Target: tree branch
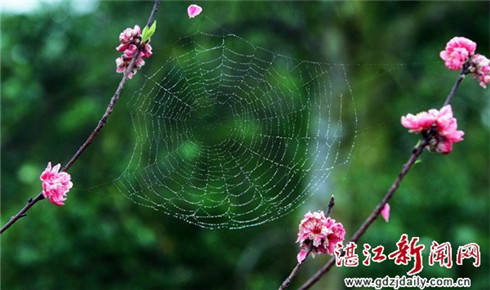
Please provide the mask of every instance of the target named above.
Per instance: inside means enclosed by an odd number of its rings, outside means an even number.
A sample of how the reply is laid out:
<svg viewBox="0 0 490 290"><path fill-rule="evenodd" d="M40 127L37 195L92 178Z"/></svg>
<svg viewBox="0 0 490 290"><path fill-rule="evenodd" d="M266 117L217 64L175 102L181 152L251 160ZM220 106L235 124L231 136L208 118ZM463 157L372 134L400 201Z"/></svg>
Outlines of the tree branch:
<svg viewBox="0 0 490 290"><path fill-rule="evenodd" d="M410 157L406 164L405 164L392 185L389 189L387 193L371 214L365 221L362 225L349 241L355 243L359 240L369 227L380 214L381 211L385 205L391 198L398 188L401 182L408 172L412 166L421 154L426 145L428 145L428 140L423 139L416 148L414 148ZM320 279L325 273L329 271L331 267L335 264L335 257L332 257L323 267L304 284L302 285L300 289L308 289Z"/></svg>
<svg viewBox="0 0 490 290"><path fill-rule="evenodd" d="M459 75L450 92L446 99L446 100L443 105L444 106L448 105L451 101L454 95L460 84L466 75L467 73L467 69L463 68L462 72Z"/></svg>
<svg viewBox="0 0 490 290"><path fill-rule="evenodd" d="M298 262L296 266L295 266L290 274L283 282L279 288L279 290L282 290L287 288L290 284L292 280L297 273L299 269L303 263ZM312 250L312 248L310 247L306 255L305 260L307 256L308 257Z"/></svg>
<svg viewBox="0 0 490 290"><path fill-rule="evenodd" d="M335 200L334 195L332 195L330 200L326 211L325 210L325 215L327 218L330 214L335 204Z"/></svg>
<svg viewBox="0 0 490 290"><path fill-rule="evenodd" d="M430 136L425 136L419 144L413 150L408 162L403 166L402 170L382 200L349 241L352 242L357 243L358 241L378 216L385 205L391 198L398 188L401 182L412 166L421 154L425 146L429 145L429 140ZM302 285L300 289L309 289L314 284L327 272L331 269L335 262L335 257L332 257L326 264L309 279L306 283ZM468 68L470 64L465 64L446 99L443 105L444 106L448 105L451 101L463 79L469 72Z"/></svg>
<svg viewBox="0 0 490 290"><path fill-rule="evenodd" d="M146 26L150 27L153 24L154 18L155 15L158 10L158 8L160 4L160 0L156 0L154 3L154 5L149 17L148 21Z"/></svg>
<svg viewBox="0 0 490 290"><path fill-rule="evenodd" d="M92 142L106 123L124 87L124 86L128 79L129 72L131 72L134 66L136 60L141 51L141 47L138 46L136 53L127 68L120 82L107 107L105 112L95 128L86 140L72 157L67 164L63 167L61 171L66 171L76 162L79 157ZM22 217L26 216L26 213L36 202L45 199L41 191L34 199L30 198L25 206L0 229L0 234L1 234ZM156 12L160 3L160 0L156 0L148 20L148 26L152 24Z"/></svg>

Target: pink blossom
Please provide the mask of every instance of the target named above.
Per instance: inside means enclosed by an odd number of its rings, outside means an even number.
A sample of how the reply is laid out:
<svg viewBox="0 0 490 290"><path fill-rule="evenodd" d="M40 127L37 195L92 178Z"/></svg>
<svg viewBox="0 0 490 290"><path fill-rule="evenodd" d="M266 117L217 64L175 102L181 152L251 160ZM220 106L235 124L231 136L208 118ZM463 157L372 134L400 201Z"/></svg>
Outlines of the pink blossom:
<svg viewBox="0 0 490 290"><path fill-rule="evenodd" d="M117 67L116 72L119 73L124 72L126 67L126 65L124 61L123 56L116 58L116 65Z"/></svg>
<svg viewBox="0 0 490 290"><path fill-rule="evenodd" d="M119 39L121 43L115 49L123 52L123 55L116 59L116 73L123 73L129 65L134 56L137 51L138 47L140 47L140 52L133 68L131 72L128 73L128 78L132 78L136 71L142 67L145 63L141 58L149 58L152 54L152 48L148 42L141 43L141 29L137 24L133 29L127 28L120 34Z"/></svg>
<svg viewBox="0 0 490 290"><path fill-rule="evenodd" d="M299 227L299 231L297 239L297 242L303 242L307 240L313 241L313 246L317 247L321 245L323 240L330 232L326 225L327 221L324 213L320 211L321 212L313 212L315 213L308 212L304 217Z"/></svg>
<svg viewBox="0 0 490 290"><path fill-rule="evenodd" d="M130 44L126 47L128 48L124 51L129 51L134 53L135 52L137 51L137 46L134 44Z"/></svg>
<svg viewBox="0 0 490 290"><path fill-rule="evenodd" d="M142 58L138 58L135 63L135 67L138 69L142 67L145 63L145 62Z"/></svg>
<svg viewBox="0 0 490 290"><path fill-rule="evenodd" d="M124 56L125 57L129 59L130 59L134 56L133 55L134 52L128 49L126 49L123 54Z"/></svg>
<svg viewBox="0 0 490 290"><path fill-rule="evenodd" d="M427 112L421 112L416 115L409 114L406 116L402 117L401 121L402 125L410 130L410 132L419 133L423 130L430 128L435 121L437 117L437 110L432 109Z"/></svg>
<svg viewBox="0 0 490 290"><path fill-rule="evenodd" d="M121 43L120 45L116 47L116 50L119 51L125 51L128 46L128 44L125 44Z"/></svg>
<svg viewBox="0 0 490 290"><path fill-rule="evenodd" d="M73 185L71 181L70 182L71 177L68 173L64 172L59 172L60 164L57 164L55 167L51 168L51 162L49 162L45 170L41 175L40 178L42 182L43 193L44 197L49 199L52 203L59 206L64 205L63 201L67 200L65 197L67 193Z"/></svg>
<svg viewBox="0 0 490 290"><path fill-rule="evenodd" d="M323 254L327 253L332 255L337 244L338 243L343 241L345 236L345 231L342 224L337 222L333 219L326 217L322 211L318 211L313 213L309 212L305 215L299 226L299 230L296 242L300 243L301 249L297 257L299 264L305 259L309 249L314 253L318 253Z"/></svg>
<svg viewBox="0 0 490 290"><path fill-rule="evenodd" d="M385 220L387 222L389 221L390 211L390 205L387 203L386 203L381 211L381 214L382 216Z"/></svg>
<svg viewBox="0 0 490 290"><path fill-rule="evenodd" d="M119 39L121 43L126 44L131 43L129 42L134 41L133 38L140 36L141 36L141 28L137 25L135 25L133 29L129 28L127 28L120 34Z"/></svg>
<svg viewBox="0 0 490 290"><path fill-rule="evenodd" d="M327 217L327 226L330 230L332 232L328 234L326 239L324 243L324 248L329 255L333 255L336 245L343 242L345 235L345 230L342 224L341 223L337 223L334 219ZM318 248L318 252L321 252L322 248Z"/></svg>
<svg viewBox="0 0 490 290"><path fill-rule="evenodd" d="M142 56L142 57L147 58L149 58L152 54L152 48L150 44L148 42L143 48L141 52Z"/></svg>
<svg viewBox="0 0 490 290"><path fill-rule="evenodd" d="M133 36L132 33L133 30L131 28L127 28L122 32L120 33L119 39L121 43L128 43L132 36Z"/></svg>
<svg viewBox="0 0 490 290"><path fill-rule="evenodd" d="M476 54L472 57L471 61L471 65L469 70L472 72L474 78L478 80L480 86L484 88L486 88L486 84L490 84L490 60L486 57L480 54Z"/></svg>
<svg viewBox="0 0 490 290"><path fill-rule="evenodd" d="M445 154L452 152L452 144L458 142L462 141L463 131L457 130L457 121L453 116L451 105L446 105L440 110L432 109L427 112L422 112L415 115L410 114L401 117L401 122L404 127L408 128L410 132L423 134L427 138L429 138L429 143L427 147L430 151Z"/></svg>
<svg viewBox="0 0 490 290"><path fill-rule="evenodd" d="M444 60L446 67L452 70L461 70L464 64L474 53L476 49L476 43L464 37L453 37L446 45L445 50L440 52L440 57Z"/></svg>
<svg viewBox="0 0 490 290"><path fill-rule="evenodd" d="M202 12L202 8L199 6L195 4L193 4L188 7L187 11L189 18L193 18L197 16Z"/></svg>
<svg viewBox="0 0 490 290"><path fill-rule="evenodd" d="M464 135L464 131L457 130L457 120L453 116L452 109L450 105L445 105L439 112L439 116L435 123L436 125L438 135L437 141L432 145L436 146L436 151L445 154L452 152L452 144L463 140L462 136Z"/></svg>

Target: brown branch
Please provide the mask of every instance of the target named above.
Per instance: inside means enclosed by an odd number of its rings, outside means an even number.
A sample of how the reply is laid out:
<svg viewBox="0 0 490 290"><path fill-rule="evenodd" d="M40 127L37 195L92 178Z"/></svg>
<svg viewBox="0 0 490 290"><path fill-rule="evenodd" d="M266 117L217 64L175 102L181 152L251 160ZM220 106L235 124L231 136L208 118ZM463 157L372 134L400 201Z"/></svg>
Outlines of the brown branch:
<svg viewBox="0 0 490 290"><path fill-rule="evenodd" d="M469 69L470 63L468 62L466 62L463 67L459 75L452 88L445 101L443 105L444 106L448 105L451 101L454 95L465 76L469 73Z"/></svg>
<svg viewBox="0 0 490 290"><path fill-rule="evenodd" d="M444 106L448 105L451 101L457 89L462 81L466 75L466 72L465 74L464 71L460 73L457 79L443 105Z"/></svg>
<svg viewBox="0 0 490 290"><path fill-rule="evenodd" d="M158 10L159 4L160 4L160 0L158 0L154 2L154 5L149 17L148 21L146 26L150 27L153 24L154 18L155 15Z"/></svg>
<svg viewBox="0 0 490 290"><path fill-rule="evenodd" d="M287 288L290 284L292 280L297 273L299 269L303 263L298 262L296 266L295 266L290 274L283 282L279 288L279 290L282 290ZM310 247L306 255L305 260L307 256L308 257L312 250L312 248Z"/></svg>
<svg viewBox="0 0 490 290"><path fill-rule="evenodd" d="M334 195L332 195L330 200L328 206L327 210L325 211L325 215L327 218L330 214L335 204L335 200Z"/></svg>
<svg viewBox="0 0 490 290"><path fill-rule="evenodd" d="M63 167L61 171L66 171L76 162L79 157L92 142L97 135L104 126L113 110L114 107L119 98L124 86L128 79L128 75L132 70L142 48L138 46L136 53L126 69L120 82L107 107L105 112L95 128L78 150L64 167ZM1 234L17 221L21 218L26 216L26 213L36 202L45 199L41 191L34 199L30 198L25 206L0 229L0 234ZM148 20L148 26L153 23L154 17L160 3L160 0L156 0Z"/></svg>
<svg viewBox="0 0 490 290"><path fill-rule="evenodd" d="M42 193L41 191L34 199L30 197L27 203L16 215L11 217L9 221L0 229L0 234L1 234L19 219L26 216L26 212L37 202L45 198L44 197Z"/></svg>

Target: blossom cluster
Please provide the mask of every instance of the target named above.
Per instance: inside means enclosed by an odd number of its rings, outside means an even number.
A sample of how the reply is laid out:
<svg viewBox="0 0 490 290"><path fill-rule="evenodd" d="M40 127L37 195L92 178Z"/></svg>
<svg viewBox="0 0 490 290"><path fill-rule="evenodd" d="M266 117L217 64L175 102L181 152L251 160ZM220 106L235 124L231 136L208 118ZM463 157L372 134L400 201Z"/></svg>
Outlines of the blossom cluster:
<svg viewBox="0 0 490 290"><path fill-rule="evenodd" d="M445 50L440 52L440 56L444 61L447 68L451 70L460 70L467 67L468 72L471 72L474 78L478 80L480 86L486 89L486 84L490 84L490 62L488 58L480 54L475 54L477 44L474 42L464 37L453 37L446 45Z"/></svg>
<svg viewBox="0 0 490 290"><path fill-rule="evenodd" d="M451 105L447 105L439 110L435 109L432 109L426 112L421 112L415 115L411 114L401 117L401 122L403 126L409 129L409 132L422 134L427 138L429 138L429 143L427 147L430 151L445 154L452 152L452 144L463 140L462 136L464 135L464 131L457 130L457 121L453 116Z"/></svg>
<svg viewBox="0 0 490 290"><path fill-rule="evenodd" d="M62 202L66 200L65 196L67 192L72 188L73 184L71 181L71 177L68 173L64 172L59 172L60 164L58 164L52 168L50 161L46 168L40 177L42 184L43 191L42 192L45 198L47 198L54 204L60 206L65 204Z"/></svg>
<svg viewBox="0 0 490 290"><path fill-rule="evenodd" d="M314 213L309 212L305 215L299 226L299 230L296 242L300 243L301 249L297 257L298 262L301 263L305 259L309 252L323 254L327 253L331 256L333 254L337 243L342 243L345 236L345 230L342 224L337 222L333 219L327 217L326 218L323 211L313 212Z"/></svg>
<svg viewBox="0 0 490 290"><path fill-rule="evenodd" d="M476 43L464 37L453 37L446 45L445 50L440 52L440 56L444 61L447 68L453 70L460 70L467 61L474 53L476 49Z"/></svg>
<svg viewBox="0 0 490 290"><path fill-rule="evenodd" d="M142 67L145 63L143 58L149 58L152 54L152 48L148 41L146 43L142 43L141 28L136 24L133 29L131 28L127 28L119 35L120 45L115 49L124 53L116 59L116 65L117 67L116 72L120 73L124 72L133 58L137 51L139 46L141 50L136 60L132 71L128 73L128 78L132 78L136 71Z"/></svg>
<svg viewBox="0 0 490 290"><path fill-rule="evenodd" d="M490 84L490 60L486 57L483 55L479 54L475 54L472 58L470 64L469 70L472 74L474 78L478 80L480 86L484 88L486 88L486 84Z"/></svg>

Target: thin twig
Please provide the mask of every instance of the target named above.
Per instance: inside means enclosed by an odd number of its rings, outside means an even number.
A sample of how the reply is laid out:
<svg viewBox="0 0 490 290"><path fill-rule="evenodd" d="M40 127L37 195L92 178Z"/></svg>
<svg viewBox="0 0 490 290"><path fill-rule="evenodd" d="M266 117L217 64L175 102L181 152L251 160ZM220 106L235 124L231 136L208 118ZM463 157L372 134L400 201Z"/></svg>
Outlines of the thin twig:
<svg viewBox="0 0 490 290"><path fill-rule="evenodd" d="M279 288L279 290L282 290L287 288L296 274L303 263L298 262L296 266L295 266L290 274L283 282ZM312 248L310 247L305 257L305 260L307 256L308 257L312 250Z"/></svg>
<svg viewBox="0 0 490 290"><path fill-rule="evenodd" d="M444 106L448 105L451 101L454 95L460 84L466 75L467 73L463 67L463 70L459 75L450 92L446 99L446 100L443 105Z"/></svg>
<svg viewBox="0 0 490 290"><path fill-rule="evenodd" d="M330 200L328 206L327 210L325 211L325 215L327 218L330 214L335 204L335 200L334 195L332 195Z"/></svg>
<svg viewBox="0 0 490 290"><path fill-rule="evenodd" d="M153 8L151 12L146 26L150 27L153 24L154 18L155 15L158 10L158 8L160 4L160 0L156 1L155 0Z"/></svg>
<svg viewBox="0 0 490 290"><path fill-rule="evenodd" d="M124 86L128 79L129 72L131 72L142 48L138 46L136 53L127 68L118 86L107 107L105 112L95 128L85 141L65 166L63 167L61 171L66 171L76 162L79 157L86 149L104 126L106 123L122 91ZM34 198L30 198L25 206L0 229L0 234L1 234L17 221L21 218L26 216L26 212L37 202L44 199L42 192ZM154 4L153 8L148 20L148 25L152 24L156 12L160 3L160 0L156 0Z"/></svg>
<svg viewBox="0 0 490 290"><path fill-rule="evenodd" d="M27 216L26 212L37 202L43 199L44 199L44 197L41 191L34 199L30 197L27 203L16 215L11 217L9 221L0 229L0 234L2 233L18 220L23 217Z"/></svg>

